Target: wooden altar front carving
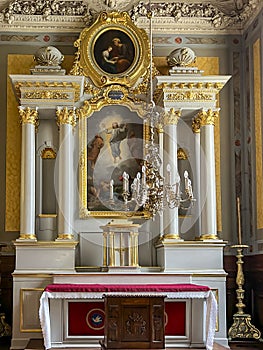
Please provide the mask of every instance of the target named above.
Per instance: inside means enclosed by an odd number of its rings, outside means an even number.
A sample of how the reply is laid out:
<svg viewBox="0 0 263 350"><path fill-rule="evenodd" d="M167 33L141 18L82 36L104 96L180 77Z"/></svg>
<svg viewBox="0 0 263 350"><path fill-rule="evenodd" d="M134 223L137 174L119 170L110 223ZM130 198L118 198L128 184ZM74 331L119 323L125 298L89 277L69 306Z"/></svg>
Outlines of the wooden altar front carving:
<svg viewBox="0 0 263 350"><path fill-rule="evenodd" d="M103 349L165 349L164 326L164 296L160 297L105 297L105 316L106 314L105 325L104 340L101 344Z"/></svg>

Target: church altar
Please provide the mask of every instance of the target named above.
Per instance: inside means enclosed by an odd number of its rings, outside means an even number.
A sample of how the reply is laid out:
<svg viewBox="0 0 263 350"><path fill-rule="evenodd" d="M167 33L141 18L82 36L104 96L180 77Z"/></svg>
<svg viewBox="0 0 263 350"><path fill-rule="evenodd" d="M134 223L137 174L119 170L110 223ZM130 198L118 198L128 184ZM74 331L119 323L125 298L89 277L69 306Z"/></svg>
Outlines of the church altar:
<svg viewBox="0 0 263 350"><path fill-rule="evenodd" d="M76 344L68 343L63 340L59 343L54 336L51 324L55 324L54 318L56 318L57 309L53 309L49 304L49 299L57 299L61 300L68 299L102 299L116 296L120 298L134 297L138 298L143 297L152 297L161 296L169 300L178 299L184 300L185 299L203 299L203 309L202 311L205 315L205 325L201 332L205 329L204 344L207 350L212 350L216 325L217 313L217 304L214 296L209 287L195 284L120 284L116 285L112 284L49 284L45 289L40 299L40 307L39 311L40 321L44 338L44 344L46 349L57 347L69 347L76 346ZM87 347L92 346L83 340L82 346ZM63 324L67 324L68 321L62 315ZM191 313L191 317L196 320L197 315ZM185 322L191 322L189 317ZM201 321L199 316L199 323Z"/></svg>
<svg viewBox="0 0 263 350"><path fill-rule="evenodd" d="M89 323L89 315L93 309L99 309L102 316L104 298L117 294L123 297L150 297L156 295L165 297L165 311L168 317L165 339L165 347L196 347L212 349L213 340L227 347L225 277L223 265L223 250L226 243L217 234L217 196L215 166L215 124L219 117L218 95L230 76L203 76L202 71L192 67L172 67L167 76L152 76L148 36L144 30L137 28L126 13L102 13L91 27L84 29L76 43L77 50L71 71L68 75L60 66L63 55L52 47L39 49L36 58L40 63L27 75L11 75L10 77L18 103L22 129L21 152L21 187L20 236L14 243L16 250L16 266L13 275L14 295L12 349L23 349L29 340L43 335L47 349L73 346L95 348L103 337L102 330ZM121 35L132 48L134 58L126 72L109 74L99 58L106 35ZM194 56L189 49L178 49L173 59L184 64L185 57ZM74 323L81 308L83 312L82 331L74 328ZM126 135L112 144L112 136L117 128ZM175 326L175 314L180 307L182 317L180 327ZM158 149L151 164L148 149ZM50 63L50 51L56 61ZM152 98L149 102L149 82ZM161 165L159 169L154 168L155 163ZM85 333L87 323L89 334ZM216 312L216 299L219 306Z"/></svg>

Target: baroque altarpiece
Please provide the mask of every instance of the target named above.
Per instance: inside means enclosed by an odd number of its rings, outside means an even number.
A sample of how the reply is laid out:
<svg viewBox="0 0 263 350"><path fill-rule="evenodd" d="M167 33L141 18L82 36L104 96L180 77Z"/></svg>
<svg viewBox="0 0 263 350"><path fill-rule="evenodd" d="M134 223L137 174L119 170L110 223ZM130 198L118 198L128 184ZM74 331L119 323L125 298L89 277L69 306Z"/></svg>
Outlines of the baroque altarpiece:
<svg viewBox="0 0 263 350"><path fill-rule="evenodd" d="M12 348L22 348L30 338L39 338L43 330L46 348L78 346L96 347L103 336L104 305L102 295L72 293L66 297L61 289L59 296L50 299L49 308L39 322L38 311L40 298L47 285L90 285L94 284L135 285L155 284L206 285L220 306L216 315L215 340L222 345L227 345L226 325L225 288L226 273L223 268L223 250L225 243L217 235L216 186L214 136L214 126L219 117L218 95L230 76L205 76L194 64L194 52L187 48L175 49L168 58L169 75L161 75L153 64L152 44L147 33L135 26L127 13L102 12L92 26L83 30L75 43L76 53L71 71L67 75L61 67L63 56L55 47L40 48L35 56L37 64L28 75L10 75L18 102L22 128L20 237L15 241L16 253L16 267L14 275L14 316L20 310L20 318L14 317ZM206 320L210 311L205 297L194 298L186 293L176 299L167 297L165 301L165 347L196 346L208 348L209 327ZM45 321L51 323L51 331L46 329Z"/></svg>

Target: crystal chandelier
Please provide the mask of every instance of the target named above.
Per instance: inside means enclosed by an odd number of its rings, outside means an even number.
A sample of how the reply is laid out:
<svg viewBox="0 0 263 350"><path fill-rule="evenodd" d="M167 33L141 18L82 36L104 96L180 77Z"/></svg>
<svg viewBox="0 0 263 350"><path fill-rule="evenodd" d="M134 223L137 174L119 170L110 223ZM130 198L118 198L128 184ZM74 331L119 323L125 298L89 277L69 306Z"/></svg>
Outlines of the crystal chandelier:
<svg viewBox="0 0 263 350"><path fill-rule="evenodd" d="M192 207L196 200L193 195L192 184L187 171L184 172L184 191L181 191L181 180L177 171L174 184L171 180L172 170L170 164L167 165L166 172L166 177L161 174L162 159L161 159L158 146L154 142L154 127L161 124L160 114L157 110L153 98L153 81L152 36L152 18L153 14L150 0L148 17L150 22L150 80L150 104L149 112L145 116L145 121L149 126L150 136L149 141L145 146L145 154L142 167L133 180L130 186L130 176L125 170L122 175L123 183L122 195L123 201L123 209L129 211L132 207L136 210L142 208L153 217L158 213L162 214L166 206L171 209L180 208L187 210ZM114 208L114 183L112 179L110 182L110 203L112 208Z"/></svg>

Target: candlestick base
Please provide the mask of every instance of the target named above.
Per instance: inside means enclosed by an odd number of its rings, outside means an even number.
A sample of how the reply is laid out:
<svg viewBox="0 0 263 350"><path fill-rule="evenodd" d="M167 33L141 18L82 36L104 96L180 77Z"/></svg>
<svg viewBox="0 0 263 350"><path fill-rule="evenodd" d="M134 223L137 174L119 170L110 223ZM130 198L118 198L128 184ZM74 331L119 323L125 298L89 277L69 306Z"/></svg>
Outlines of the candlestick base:
<svg viewBox="0 0 263 350"><path fill-rule="evenodd" d="M261 333L255 326L251 324L251 316L248 314L239 314L237 313L233 315L233 323L228 332L229 340L236 339L234 338L251 339L249 338L258 340L262 342L263 340L261 337Z"/></svg>
<svg viewBox="0 0 263 350"><path fill-rule="evenodd" d="M236 290L237 298L237 302L236 306L238 310L233 316L233 323L228 332L229 340L231 340L234 338L248 339L252 338L261 341L263 341L261 337L261 333L256 327L251 324L251 315L244 313L243 309L245 308L245 304L243 303L245 290L243 288L244 282L245 282L243 270L243 249L248 248L248 245L239 244L237 245L232 245L231 248L236 248L237 252L236 256L237 258L236 265L237 263L237 270L236 283L238 287Z"/></svg>

